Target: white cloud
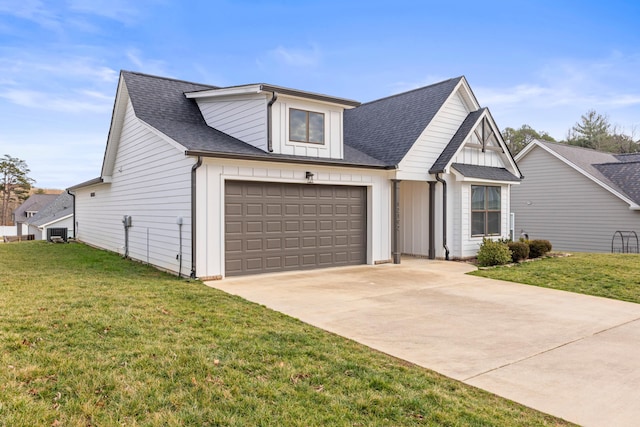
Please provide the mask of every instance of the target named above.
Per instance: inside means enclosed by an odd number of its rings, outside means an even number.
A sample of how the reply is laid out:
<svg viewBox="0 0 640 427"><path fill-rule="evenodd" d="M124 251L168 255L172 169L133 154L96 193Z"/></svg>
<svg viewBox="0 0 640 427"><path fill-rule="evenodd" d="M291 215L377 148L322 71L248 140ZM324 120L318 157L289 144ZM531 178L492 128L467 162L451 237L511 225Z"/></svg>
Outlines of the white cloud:
<svg viewBox="0 0 640 427"><path fill-rule="evenodd" d="M474 86L473 89L482 105L488 106L502 126L518 127L528 123L538 130L547 130L557 139L564 138L568 129L576 123L587 110L594 109L599 113L609 115L611 122L623 128L632 128L640 122L640 88L637 84L637 71L640 67L640 55L627 55L615 50L607 57L588 60L562 59L550 62L521 82L511 86Z"/></svg>
<svg viewBox="0 0 640 427"><path fill-rule="evenodd" d="M121 0L68 0L67 2L70 11L77 13L99 16L127 24L134 24L140 17L142 13L141 9L144 7L151 7L139 1Z"/></svg>
<svg viewBox="0 0 640 427"><path fill-rule="evenodd" d="M42 1L38 0L22 0L18 1L14 0L0 0L0 14L6 14L32 21L45 28L55 30L61 30L60 18L53 12L49 9L47 9Z"/></svg>
<svg viewBox="0 0 640 427"><path fill-rule="evenodd" d="M269 57L277 62L287 66L298 67L314 67L319 65L322 58L322 54L318 46L314 44L310 48L306 49L287 48L280 46L268 52Z"/></svg>
<svg viewBox="0 0 640 427"><path fill-rule="evenodd" d="M109 99L106 95L102 95L96 100L96 95L91 95L82 97L76 96L67 96L31 90L11 89L0 93L0 98L3 98L17 105L24 107L68 113L85 113L89 112L100 113L104 113L110 111L111 105L105 101Z"/></svg>
<svg viewBox="0 0 640 427"><path fill-rule="evenodd" d="M146 59L143 58L141 53L138 49L132 48L126 51L126 55L129 60L135 67L133 71L137 71L150 74L156 75L160 75L168 77L170 76L166 70L166 63L160 60Z"/></svg>

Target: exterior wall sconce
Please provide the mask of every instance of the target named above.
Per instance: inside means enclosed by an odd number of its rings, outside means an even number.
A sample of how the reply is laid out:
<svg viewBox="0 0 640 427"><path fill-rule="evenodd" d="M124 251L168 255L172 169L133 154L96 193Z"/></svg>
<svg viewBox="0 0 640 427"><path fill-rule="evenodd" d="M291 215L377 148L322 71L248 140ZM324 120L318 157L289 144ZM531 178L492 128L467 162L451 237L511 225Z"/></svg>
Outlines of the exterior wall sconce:
<svg viewBox="0 0 640 427"><path fill-rule="evenodd" d="M306 171L305 177L307 181L307 183L313 183L313 179L314 175L312 172L308 171Z"/></svg>

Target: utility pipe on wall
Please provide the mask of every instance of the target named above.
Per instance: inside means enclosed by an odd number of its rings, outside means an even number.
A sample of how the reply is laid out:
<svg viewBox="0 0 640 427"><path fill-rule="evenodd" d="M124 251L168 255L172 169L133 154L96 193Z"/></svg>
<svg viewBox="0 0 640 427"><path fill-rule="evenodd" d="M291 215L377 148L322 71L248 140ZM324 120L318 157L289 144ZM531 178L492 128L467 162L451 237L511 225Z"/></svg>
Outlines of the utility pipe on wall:
<svg viewBox="0 0 640 427"><path fill-rule="evenodd" d="M442 184L443 190L443 214L442 224L443 230L443 246L445 250L445 260L449 260L449 250L447 246L447 185L445 180L440 177L440 173L436 173L435 176L436 180Z"/></svg>
<svg viewBox="0 0 640 427"><path fill-rule="evenodd" d="M276 101L278 97L278 93L274 91L270 100L267 105L267 144L268 152L273 152L272 131L272 106Z"/></svg>
<svg viewBox="0 0 640 427"><path fill-rule="evenodd" d="M196 205L196 171L202 164L202 157L198 155L197 162L193 166L191 172L191 259L192 257L191 266L191 270L190 277L195 280L196 276Z"/></svg>

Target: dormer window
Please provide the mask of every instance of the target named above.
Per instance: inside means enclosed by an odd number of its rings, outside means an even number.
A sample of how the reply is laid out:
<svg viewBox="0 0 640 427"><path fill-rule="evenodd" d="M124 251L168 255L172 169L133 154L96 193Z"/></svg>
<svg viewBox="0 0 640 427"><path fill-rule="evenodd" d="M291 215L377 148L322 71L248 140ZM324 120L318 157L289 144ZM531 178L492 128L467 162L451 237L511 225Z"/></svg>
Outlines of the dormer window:
<svg viewBox="0 0 640 427"><path fill-rule="evenodd" d="M289 111L289 138L291 141L317 144L324 144L324 114L320 113L296 109L291 108Z"/></svg>

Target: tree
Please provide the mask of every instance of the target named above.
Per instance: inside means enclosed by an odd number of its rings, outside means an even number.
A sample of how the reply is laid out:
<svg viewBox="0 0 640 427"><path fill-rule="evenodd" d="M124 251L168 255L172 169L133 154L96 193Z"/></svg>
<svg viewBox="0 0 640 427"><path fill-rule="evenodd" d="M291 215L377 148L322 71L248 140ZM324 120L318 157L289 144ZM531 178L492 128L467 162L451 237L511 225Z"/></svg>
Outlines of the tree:
<svg viewBox="0 0 640 427"><path fill-rule="evenodd" d="M32 185L35 181L27 176L30 171L25 161L5 154L0 160L0 225L8 225L11 221L11 211L27 198Z"/></svg>
<svg viewBox="0 0 640 427"><path fill-rule="evenodd" d="M575 145L591 149L601 150L606 146L607 140L611 135L610 130L611 125L607 116L599 114L593 109L581 116L581 121L576 123L569 131L567 137L567 142L571 145Z"/></svg>
<svg viewBox="0 0 640 427"><path fill-rule="evenodd" d="M514 129L509 127L505 128L502 132L503 137L512 155L516 155L518 153L528 144L535 139L548 141L551 142L555 142L555 139L546 132L545 131L539 132L535 130L529 125L524 124L518 129Z"/></svg>

